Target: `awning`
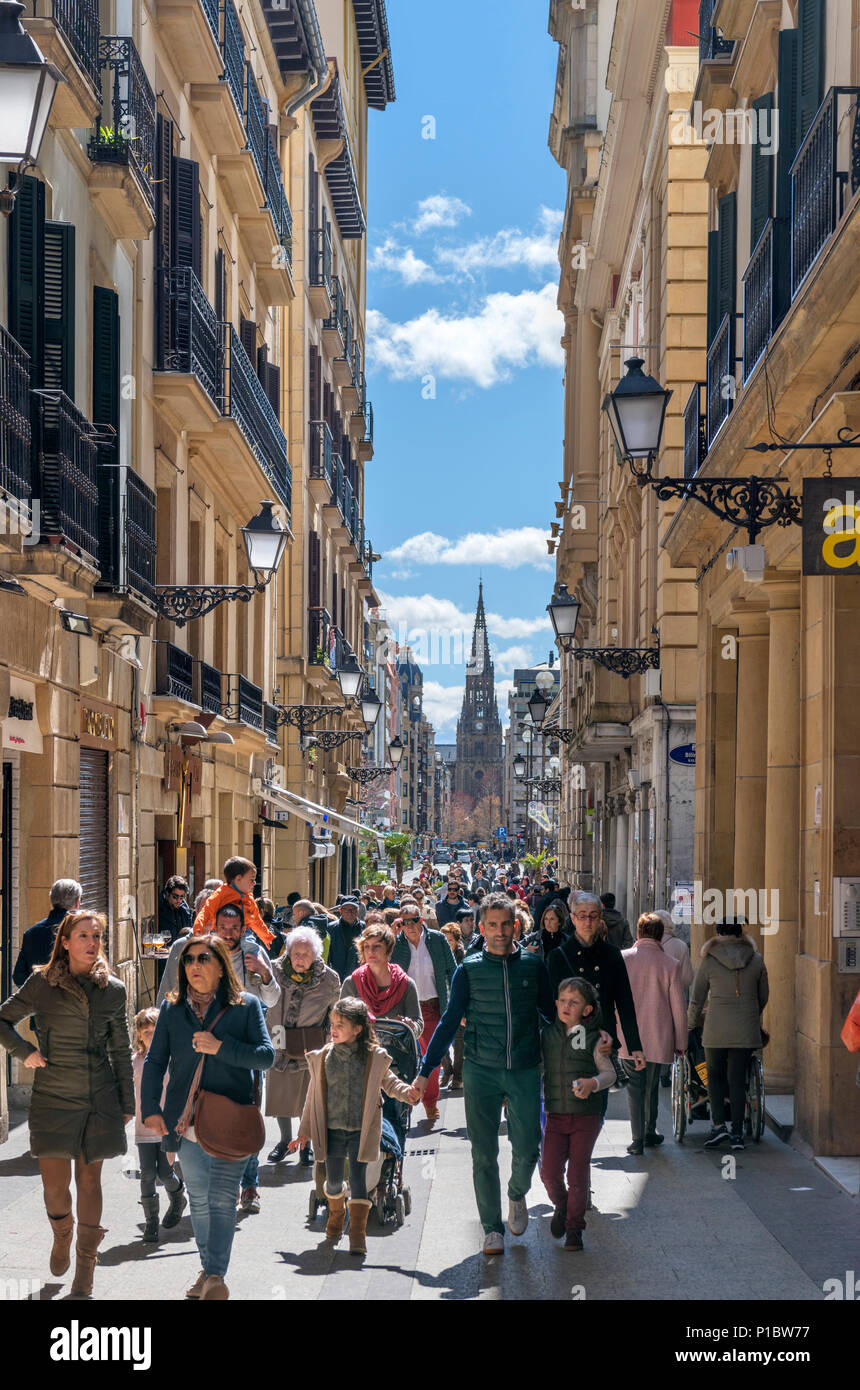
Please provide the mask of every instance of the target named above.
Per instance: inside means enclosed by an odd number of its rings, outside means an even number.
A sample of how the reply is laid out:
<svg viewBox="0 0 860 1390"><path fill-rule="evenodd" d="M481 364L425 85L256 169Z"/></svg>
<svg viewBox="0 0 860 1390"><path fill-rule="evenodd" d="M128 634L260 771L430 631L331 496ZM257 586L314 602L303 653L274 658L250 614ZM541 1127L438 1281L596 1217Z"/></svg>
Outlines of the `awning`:
<svg viewBox="0 0 860 1390"><path fill-rule="evenodd" d="M324 816L341 832L352 834L357 831L373 836L377 839L381 853L383 848L378 835L368 827L327 807L322 806L281 787L263 780L261 794L266 799L277 803L286 809L305 813L308 819L317 820Z"/></svg>

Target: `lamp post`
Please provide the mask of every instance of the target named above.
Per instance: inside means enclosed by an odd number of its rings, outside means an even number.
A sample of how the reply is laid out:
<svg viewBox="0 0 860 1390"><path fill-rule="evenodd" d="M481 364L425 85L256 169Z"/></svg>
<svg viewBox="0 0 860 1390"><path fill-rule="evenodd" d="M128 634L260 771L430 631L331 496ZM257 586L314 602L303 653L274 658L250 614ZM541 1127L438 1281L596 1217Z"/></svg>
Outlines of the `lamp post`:
<svg viewBox="0 0 860 1390"><path fill-rule="evenodd" d="M655 646L647 648L598 647L590 648L574 648L573 644L581 605L567 593L566 585L556 585L556 591L547 607L555 631L557 646L576 660L591 660L626 679L635 674L641 674L646 670L659 668L660 660L659 634ZM554 727L552 732L557 736L561 736Z"/></svg>
<svg viewBox="0 0 860 1390"><path fill-rule="evenodd" d="M274 514L275 502L264 499L259 513L242 528L248 563L256 578L254 585L156 585L156 609L158 616L174 622L179 627L204 616L226 601L249 602L254 594L265 590L280 566L290 535Z"/></svg>
<svg viewBox="0 0 860 1390"><path fill-rule="evenodd" d="M24 168L36 164L58 84L66 79L55 66L47 62L33 40L19 21L25 7L16 0L0 0L0 127L0 162L16 164L17 172L9 177L7 188L0 192L0 214L10 216Z"/></svg>

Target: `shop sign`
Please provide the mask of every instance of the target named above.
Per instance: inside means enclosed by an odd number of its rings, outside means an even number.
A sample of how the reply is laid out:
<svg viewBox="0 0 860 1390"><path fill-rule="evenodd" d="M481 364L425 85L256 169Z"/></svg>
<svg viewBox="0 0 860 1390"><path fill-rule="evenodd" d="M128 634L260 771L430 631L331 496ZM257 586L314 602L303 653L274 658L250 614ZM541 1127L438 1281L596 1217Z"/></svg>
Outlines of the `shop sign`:
<svg viewBox="0 0 860 1390"><path fill-rule="evenodd" d="M202 756L198 753L188 753L186 763L190 784L189 789L192 796L200 796L202 788Z"/></svg>
<svg viewBox="0 0 860 1390"><path fill-rule="evenodd" d="M164 790L170 792L179 792L184 769L184 760L181 748L176 745L168 745L164 751L164 763L163 782Z"/></svg>
<svg viewBox="0 0 860 1390"><path fill-rule="evenodd" d="M35 687L34 683L11 675L10 680L10 696L8 717L3 721L2 746L5 748L41 754L43 750L42 735L37 716Z"/></svg>
<svg viewBox="0 0 860 1390"><path fill-rule="evenodd" d="M116 725L114 712L110 706L87 703L81 700L81 723L80 727L81 741L88 747L114 747L116 740Z"/></svg>
<svg viewBox="0 0 860 1390"><path fill-rule="evenodd" d="M836 478L807 478L803 480L802 503L802 575L857 577L860 573L860 477L840 477Z"/></svg>

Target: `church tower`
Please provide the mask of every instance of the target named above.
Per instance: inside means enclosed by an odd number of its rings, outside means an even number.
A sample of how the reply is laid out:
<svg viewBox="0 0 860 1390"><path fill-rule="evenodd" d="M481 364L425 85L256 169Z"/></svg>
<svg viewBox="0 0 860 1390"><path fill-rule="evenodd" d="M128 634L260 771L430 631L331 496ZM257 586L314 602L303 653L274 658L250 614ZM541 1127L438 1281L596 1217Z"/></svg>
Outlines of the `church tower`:
<svg viewBox="0 0 860 1390"><path fill-rule="evenodd" d="M488 642L482 583L480 583L470 658L466 666L465 688L461 712L457 726L457 752L454 773L454 792L464 794L476 801L489 794L502 796L503 739L495 689L494 669Z"/></svg>

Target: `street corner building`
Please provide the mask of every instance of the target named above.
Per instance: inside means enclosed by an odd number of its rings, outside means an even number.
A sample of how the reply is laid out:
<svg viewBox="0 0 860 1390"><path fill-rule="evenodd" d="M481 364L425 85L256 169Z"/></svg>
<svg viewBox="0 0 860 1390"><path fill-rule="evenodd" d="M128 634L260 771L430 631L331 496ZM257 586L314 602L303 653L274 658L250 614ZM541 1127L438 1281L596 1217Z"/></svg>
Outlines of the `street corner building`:
<svg viewBox="0 0 860 1390"><path fill-rule="evenodd" d="M714 902L743 913L770 975L764 1078L784 1123L819 1155L857 1155L860 1146L853 1061L839 1040L860 971L860 793L857 707L860 589L852 506L860 493L860 370L858 363L860 195L858 6L851 0L806 0L774 5L731 0L674 0L670 6L570 5L552 3L549 29L560 49L548 143L568 179L558 303L565 317L565 444L552 539L559 589L578 605L563 652L556 729L564 744L559 874L580 887L614 891L627 918L654 907ZM643 447L619 431L616 404L643 382L657 408L657 436ZM698 909L690 925L694 958L722 912Z"/></svg>
<svg viewBox="0 0 860 1390"><path fill-rule="evenodd" d="M78 877L85 906L108 913L110 965L127 987L130 1014L150 996L156 970L147 939L156 930L159 892L171 873L185 875L193 897L231 854L254 860L260 891L282 904L292 890L328 901L356 878L362 815L350 766L385 760L385 738L397 733L395 672L372 637L374 551L365 526L365 467L374 452L373 412L365 370L368 125L396 98L384 0L194 0L181 5L38 0L22 21L37 55L62 73L40 144L11 183L0 225L0 719L2 723L0 969L5 998L23 932L46 915L52 881ZM5 1059L0 1074L0 1140L6 1135L9 1086L28 1087L31 1074ZM387 713L372 735L360 701L372 693ZM325 706L314 738L294 711Z"/></svg>

